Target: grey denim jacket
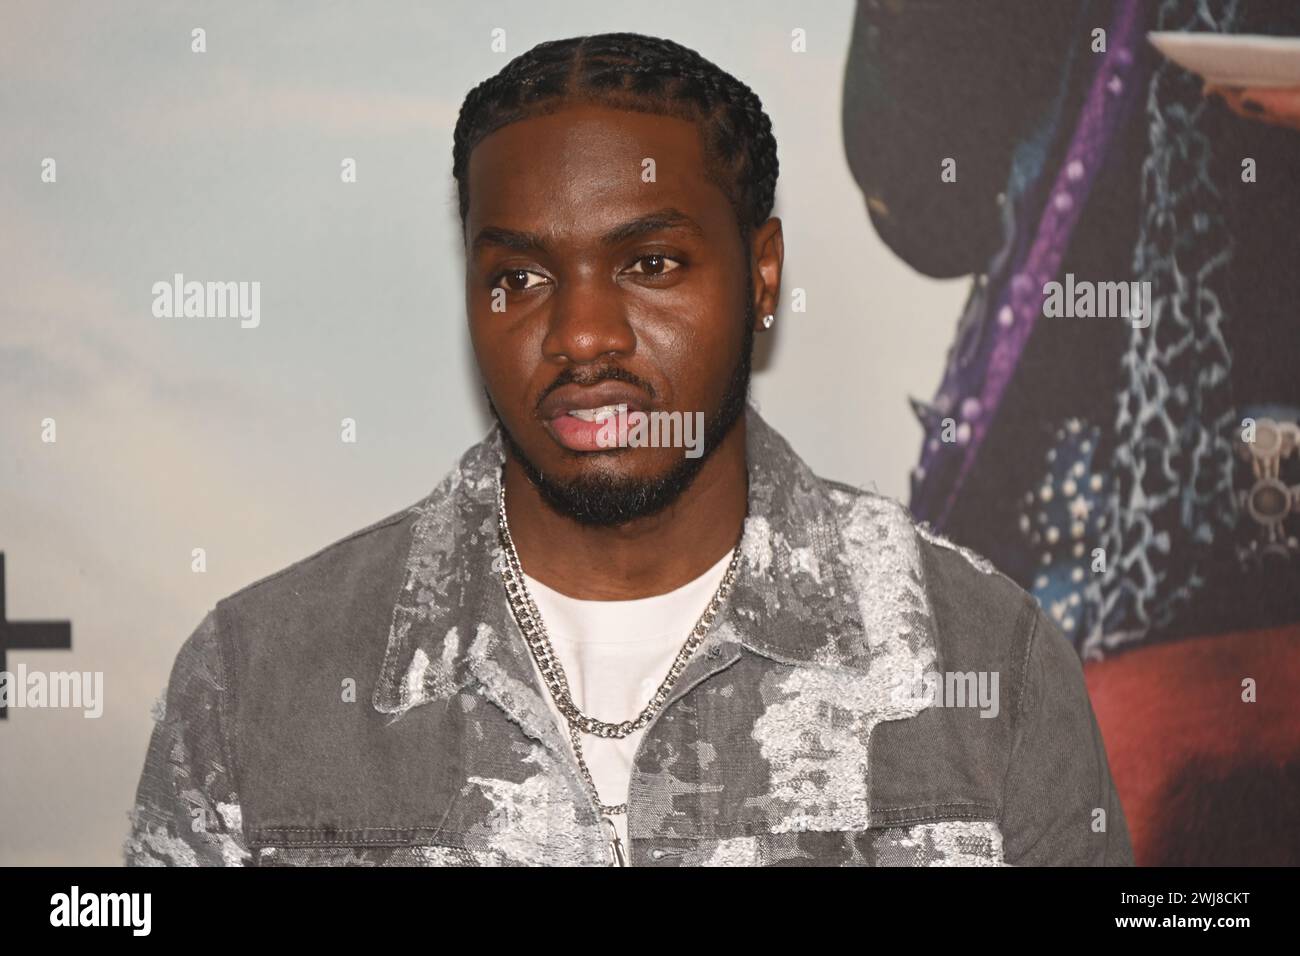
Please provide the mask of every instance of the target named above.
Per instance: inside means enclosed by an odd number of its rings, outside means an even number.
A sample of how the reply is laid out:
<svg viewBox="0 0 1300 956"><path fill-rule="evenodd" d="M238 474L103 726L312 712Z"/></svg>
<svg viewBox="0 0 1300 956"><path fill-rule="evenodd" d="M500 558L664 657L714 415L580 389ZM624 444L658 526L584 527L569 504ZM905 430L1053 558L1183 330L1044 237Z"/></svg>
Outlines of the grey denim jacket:
<svg viewBox="0 0 1300 956"><path fill-rule="evenodd" d="M897 501L815 475L751 404L747 410L748 508L736 581L713 627L638 746L627 799L630 865L1119 865L1133 862L1128 833L1077 656L1028 594L979 558L919 528ZM180 649L156 718L124 852L132 865L607 865L607 842L562 728L549 710L504 595L494 509L504 447L496 425L424 500L220 601ZM943 689L973 688L979 674L997 694L975 705Z"/></svg>

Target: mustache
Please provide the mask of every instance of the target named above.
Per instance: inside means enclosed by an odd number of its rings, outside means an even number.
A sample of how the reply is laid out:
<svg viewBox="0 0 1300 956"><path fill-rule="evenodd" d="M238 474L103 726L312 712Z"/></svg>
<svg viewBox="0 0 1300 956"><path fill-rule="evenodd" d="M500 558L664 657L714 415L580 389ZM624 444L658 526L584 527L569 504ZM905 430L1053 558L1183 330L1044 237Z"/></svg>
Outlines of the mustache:
<svg viewBox="0 0 1300 956"><path fill-rule="evenodd" d="M644 391L653 400L658 396L652 385L629 371L617 365L606 365L597 367L571 367L562 372L538 397L534 408L539 408L548 395L560 387L571 384L584 387L598 384L605 381L618 381L632 385Z"/></svg>

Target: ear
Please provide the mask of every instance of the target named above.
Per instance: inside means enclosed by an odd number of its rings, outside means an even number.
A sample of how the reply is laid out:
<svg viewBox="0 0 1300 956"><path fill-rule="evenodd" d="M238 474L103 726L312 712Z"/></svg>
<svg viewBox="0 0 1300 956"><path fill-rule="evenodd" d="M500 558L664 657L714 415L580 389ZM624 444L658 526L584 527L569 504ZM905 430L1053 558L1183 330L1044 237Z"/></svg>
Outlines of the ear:
<svg viewBox="0 0 1300 956"><path fill-rule="evenodd" d="M782 224L779 218L771 217L753 232L751 243L753 286L751 291L755 307L756 331L763 331L766 327L763 317L777 314L780 298L780 288L784 251Z"/></svg>

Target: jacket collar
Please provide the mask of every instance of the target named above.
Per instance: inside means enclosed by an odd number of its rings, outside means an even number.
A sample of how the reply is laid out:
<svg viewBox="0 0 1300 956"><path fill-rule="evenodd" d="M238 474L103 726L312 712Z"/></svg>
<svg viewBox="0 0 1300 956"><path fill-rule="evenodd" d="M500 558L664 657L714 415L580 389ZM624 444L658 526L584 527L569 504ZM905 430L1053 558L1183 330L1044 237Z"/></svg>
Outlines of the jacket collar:
<svg viewBox="0 0 1300 956"><path fill-rule="evenodd" d="M933 621L925 591L915 527L901 504L866 491L819 479L751 404L747 409L748 512L739 545L743 553L732 590L709 635L680 678L669 702L746 650L786 664L846 668L870 675L882 720L908 716L925 706L894 691L934 659ZM414 706L447 698L473 682L531 736L557 748L566 746L544 699L525 644L511 614L499 574L503 557L497 540L496 491L506 450L496 423L485 438L470 448L432 493L415 506L410 548L373 699L374 708L397 718Z"/></svg>

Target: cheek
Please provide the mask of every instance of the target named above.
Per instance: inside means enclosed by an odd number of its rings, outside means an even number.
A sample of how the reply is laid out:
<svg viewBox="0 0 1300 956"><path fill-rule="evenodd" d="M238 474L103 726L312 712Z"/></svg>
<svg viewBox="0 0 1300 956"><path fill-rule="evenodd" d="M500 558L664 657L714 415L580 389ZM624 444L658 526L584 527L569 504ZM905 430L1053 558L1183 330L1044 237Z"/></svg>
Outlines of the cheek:
<svg viewBox="0 0 1300 956"><path fill-rule="evenodd" d="M471 346L481 375L489 386L494 386L501 378L502 363L504 352L500 347L499 336L485 329L478 323L470 321L470 334Z"/></svg>
<svg viewBox="0 0 1300 956"><path fill-rule="evenodd" d="M689 304L690 312L683 314L682 321L676 324L671 342L665 344L672 352L676 362L691 369L721 371L721 365L731 361L740 347L743 337L744 304L731 289L714 288L709 290L709 295L699 297Z"/></svg>
<svg viewBox="0 0 1300 956"><path fill-rule="evenodd" d="M509 377L518 382L520 375L520 369L534 364L538 351L541 334L526 321L505 313L477 313L469 322L470 343L476 359L484 375L491 375L495 378Z"/></svg>
<svg viewBox="0 0 1300 956"><path fill-rule="evenodd" d="M505 415L527 406L530 401L528 387L534 368L526 360L517 343L497 330L476 329L471 326L471 343L477 363L480 376L499 412Z"/></svg>
<svg viewBox="0 0 1300 956"><path fill-rule="evenodd" d="M665 325L672 330L676 347L686 350L709 349L730 338L739 330L744 307L741 285L734 279L735 271L718 262L698 272L670 299L656 304Z"/></svg>

